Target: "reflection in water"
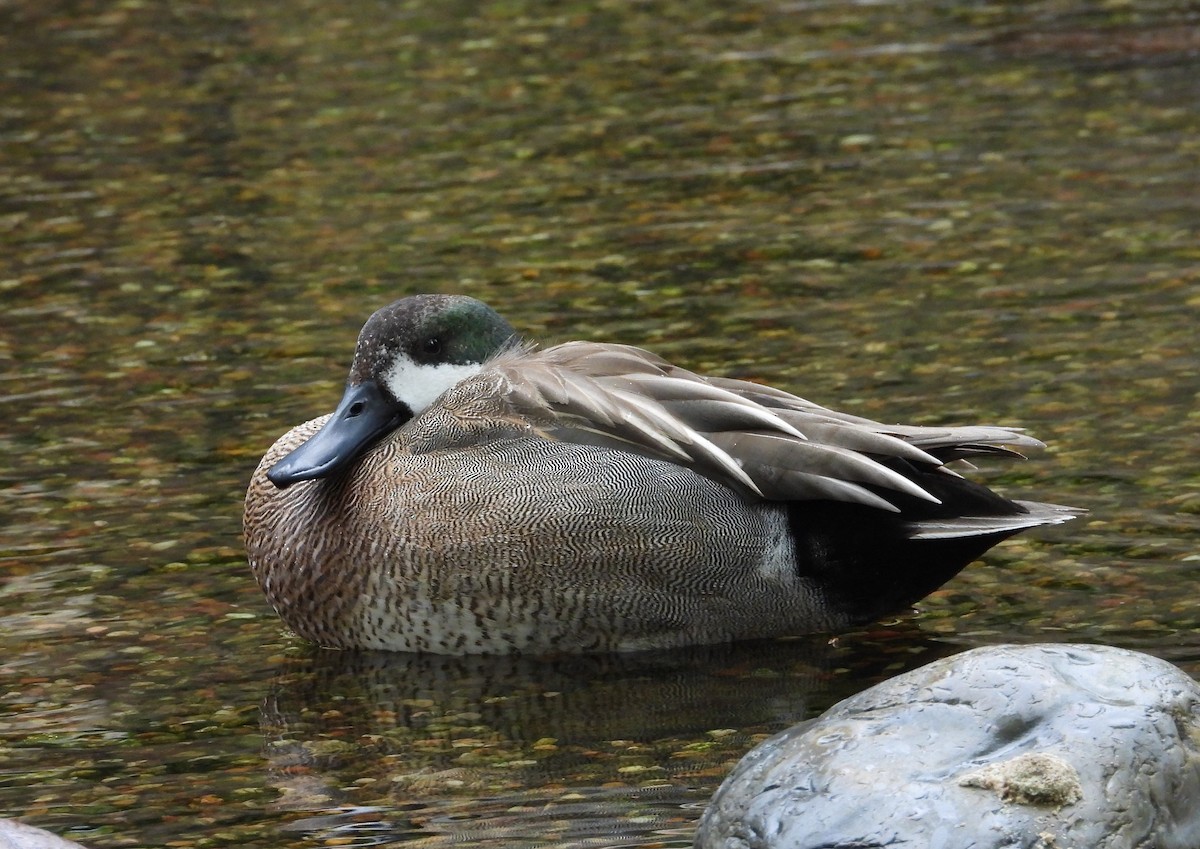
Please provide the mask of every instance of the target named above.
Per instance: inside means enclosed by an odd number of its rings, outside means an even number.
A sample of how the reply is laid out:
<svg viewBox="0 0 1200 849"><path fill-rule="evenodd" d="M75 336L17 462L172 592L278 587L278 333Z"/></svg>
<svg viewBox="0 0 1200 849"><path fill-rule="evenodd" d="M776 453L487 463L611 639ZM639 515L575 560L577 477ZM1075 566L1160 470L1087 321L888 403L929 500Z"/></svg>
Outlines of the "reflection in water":
<svg viewBox="0 0 1200 849"><path fill-rule="evenodd" d="M693 817L680 812L703 804L708 789L758 738L810 716L813 693L825 704L849 665L856 667L854 689L883 657L891 675L955 650L925 641L910 628L874 640L863 634L855 652L838 648L822 638L622 656L539 659L516 657L449 657L314 650L278 677L263 707L263 725L272 779L281 792L276 808L301 815L287 826L321 840L353 838L356 844L422 838L432 847L469 839L481 845L510 846L516 840L551 839L572 847L597 841L688 841Z"/></svg>

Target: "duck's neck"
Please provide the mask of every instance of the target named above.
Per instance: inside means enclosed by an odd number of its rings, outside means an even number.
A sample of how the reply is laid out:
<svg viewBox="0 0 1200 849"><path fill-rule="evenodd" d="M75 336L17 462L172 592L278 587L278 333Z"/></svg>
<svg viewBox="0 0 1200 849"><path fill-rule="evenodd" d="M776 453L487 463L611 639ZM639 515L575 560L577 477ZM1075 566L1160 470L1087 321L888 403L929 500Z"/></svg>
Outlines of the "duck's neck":
<svg viewBox="0 0 1200 849"><path fill-rule="evenodd" d="M419 415L447 390L463 380L479 372L482 367L482 363L450 364L419 364L405 356L399 356L382 376L382 381L387 391L398 401L406 405L414 415Z"/></svg>

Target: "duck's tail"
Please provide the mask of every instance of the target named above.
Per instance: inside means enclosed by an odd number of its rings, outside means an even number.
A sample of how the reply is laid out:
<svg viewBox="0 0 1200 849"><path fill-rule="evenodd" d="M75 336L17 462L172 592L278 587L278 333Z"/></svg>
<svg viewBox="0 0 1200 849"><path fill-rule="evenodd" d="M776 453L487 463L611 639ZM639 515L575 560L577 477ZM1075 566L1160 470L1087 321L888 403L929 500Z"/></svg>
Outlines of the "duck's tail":
<svg viewBox="0 0 1200 849"><path fill-rule="evenodd" d="M789 509L799 575L821 589L834 608L850 623L868 622L905 609L945 583L984 552L1014 534L1035 527L1062 523L1087 511L1078 508L1036 502L1008 500L978 483L934 470L911 470L923 488L937 496L937 503L905 496L897 502L901 512L889 513L860 505L831 502L794 502Z"/></svg>
<svg viewBox="0 0 1200 849"><path fill-rule="evenodd" d="M932 540L987 536L994 534L1011 535L1030 528L1046 525L1061 524L1087 512L1086 509L1039 502L1017 500L1012 502L1026 512L1001 515L963 516L922 520L910 523L911 532L909 538L915 540Z"/></svg>

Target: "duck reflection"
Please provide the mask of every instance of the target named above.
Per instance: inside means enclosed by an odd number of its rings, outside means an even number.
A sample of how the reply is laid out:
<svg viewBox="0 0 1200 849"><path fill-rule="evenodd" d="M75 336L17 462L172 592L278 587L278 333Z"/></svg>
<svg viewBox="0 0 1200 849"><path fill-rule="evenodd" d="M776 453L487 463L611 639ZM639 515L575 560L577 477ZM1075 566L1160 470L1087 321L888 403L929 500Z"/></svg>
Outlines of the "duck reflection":
<svg viewBox="0 0 1200 849"><path fill-rule="evenodd" d="M482 840L504 817L503 840L547 829L547 810L577 829L621 830L635 809L643 812L638 827L659 833L676 819L687 829L725 773L758 739L818 713L829 704L880 679L958 650L930 639L915 627L904 626L841 645L823 638L691 648L652 653L541 658L518 656L449 656L313 650L295 660L275 682L263 706L262 723L280 810L318 814L293 822L291 827L330 839L446 835Z"/></svg>

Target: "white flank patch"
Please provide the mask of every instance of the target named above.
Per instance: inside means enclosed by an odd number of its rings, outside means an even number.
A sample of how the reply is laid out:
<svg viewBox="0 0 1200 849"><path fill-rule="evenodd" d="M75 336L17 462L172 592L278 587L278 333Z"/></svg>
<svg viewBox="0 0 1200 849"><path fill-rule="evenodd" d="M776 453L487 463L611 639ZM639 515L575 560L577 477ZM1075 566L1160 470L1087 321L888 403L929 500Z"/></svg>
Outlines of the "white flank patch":
<svg viewBox="0 0 1200 849"><path fill-rule="evenodd" d="M402 353L397 355L383 378L386 387L393 397L407 405L415 416L427 409L441 394L462 380L479 372L482 368L480 363L424 365L416 364L406 355Z"/></svg>
<svg viewBox="0 0 1200 849"><path fill-rule="evenodd" d="M763 577L786 587L795 582L795 548L787 519L786 508L765 509L763 515L765 527L763 537L764 545L758 570Z"/></svg>

